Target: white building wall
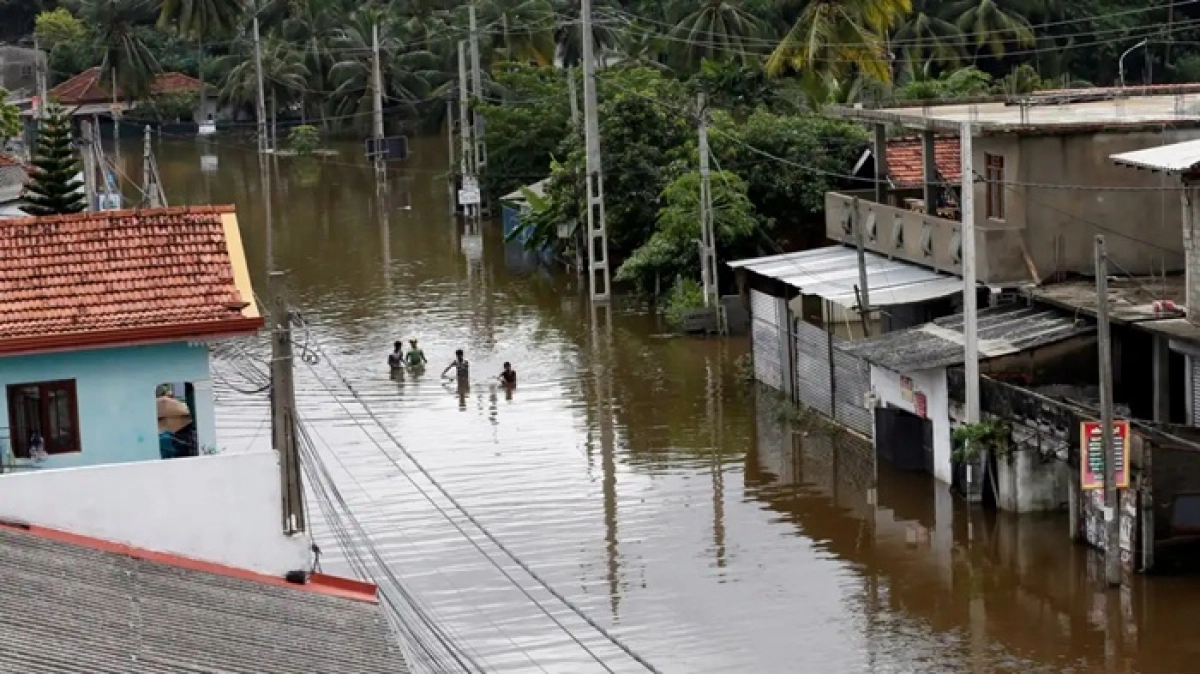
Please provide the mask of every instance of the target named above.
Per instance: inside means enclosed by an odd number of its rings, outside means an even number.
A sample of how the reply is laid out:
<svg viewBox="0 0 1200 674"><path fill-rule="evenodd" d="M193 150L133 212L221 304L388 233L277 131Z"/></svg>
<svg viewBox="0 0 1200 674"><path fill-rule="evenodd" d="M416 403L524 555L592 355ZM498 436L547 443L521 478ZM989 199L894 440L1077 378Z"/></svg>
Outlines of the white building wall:
<svg viewBox="0 0 1200 674"><path fill-rule="evenodd" d="M890 404L931 420L933 427L933 464L934 478L948 484L952 481L951 453L952 447L948 405L948 391L945 368L917 372L904 375L876 365L871 365L871 383L879 405L884 406ZM924 415L920 415L917 405L918 393L924 393L926 404ZM911 390L906 390L902 384L902 376L908 376L912 381Z"/></svg>
<svg viewBox="0 0 1200 674"><path fill-rule="evenodd" d="M154 551L276 576L309 568L310 541L307 536L286 537L282 531L282 502L278 454L274 450L178 459L35 471L0 476L0 520L44 527Z"/></svg>

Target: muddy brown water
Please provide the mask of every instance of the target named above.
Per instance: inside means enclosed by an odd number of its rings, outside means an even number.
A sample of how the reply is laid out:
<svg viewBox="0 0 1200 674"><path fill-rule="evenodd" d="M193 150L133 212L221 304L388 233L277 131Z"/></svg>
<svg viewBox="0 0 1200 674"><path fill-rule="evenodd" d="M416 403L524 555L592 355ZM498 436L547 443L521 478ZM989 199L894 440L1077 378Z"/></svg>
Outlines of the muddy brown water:
<svg viewBox="0 0 1200 674"><path fill-rule="evenodd" d="M496 224L468 234L449 212L444 139L417 140L410 160L393 174L382 218L370 175L353 144L331 161L280 159L271 184L273 225L268 241L261 175L251 140L221 137L214 143L166 137L156 147L170 203L236 203L256 288L265 296L267 255L270 251L309 327L299 332L326 359L297 369L302 419L354 510L396 574L490 672L590 672L604 670L480 554L399 471L413 468L338 381L334 368L348 379L377 418L470 513L559 592L664 672L1192 672L1200 658L1192 630L1200 603L1200 581L1192 578L1138 579L1131 589L1104 591L1099 557L1066 543L1062 516L1016 518L968 512L941 484L879 467L876 496L870 490L875 469L869 450L816 429L796 434L781 422L777 402L747 385L738 366L745 340L663 339L664 325L643 307L618 303L610 332L595 333L577 280L541 270L505 245ZM237 379L245 367L229 361L218 365L218 436L224 452L270 447L266 400ZM511 563L501 565L616 672L642 670L562 607ZM416 337L432 363L424 376L392 379L384 363L392 341ZM465 349L472 369L470 390L461 394L436 378L457 347ZM309 500L326 570L347 572L346 562ZM491 383L505 360L519 370L520 386L510 397ZM140 144L122 147L125 172L140 173Z"/></svg>

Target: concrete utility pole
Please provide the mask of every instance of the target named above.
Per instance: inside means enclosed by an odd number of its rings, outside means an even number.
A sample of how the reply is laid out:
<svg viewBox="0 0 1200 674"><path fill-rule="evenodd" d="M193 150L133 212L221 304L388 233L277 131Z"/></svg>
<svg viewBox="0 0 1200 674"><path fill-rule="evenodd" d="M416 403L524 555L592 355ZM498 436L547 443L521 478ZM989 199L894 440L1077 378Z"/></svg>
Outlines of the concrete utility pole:
<svg viewBox="0 0 1200 674"><path fill-rule="evenodd" d="M591 0L581 0L582 36L582 53L584 73L584 105L586 145L588 253L589 277L589 286L593 302L607 302L610 298L610 276L607 233L599 133L594 49L591 12L592 6Z"/></svg>
<svg viewBox="0 0 1200 674"><path fill-rule="evenodd" d="M701 93L697 95L699 164L700 180L700 256L705 307L715 307L718 303L717 276L715 248L716 244L712 208L710 165L708 137L708 125L705 95Z"/></svg>
<svg viewBox="0 0 1200 674"><path fill-rule="evenodd" d="M1106 579L1109 585L1119 585L1121 581L1119 527L1120 511L1115 471L1119 450L1114 439L1113 381L1107 276L1107 257L1105 241L1103 235L1096 235L1094 247L1097 302L1100 400L1104 469L1105 517L1106 533L1105 556ZM1086 457L1081 456L1081 461L1086 461Z"/></svg>
<svg viewBox="0 0 1200 674"><path fill-rule="evenodd" d="M373 75L374 127L375 146L374 150L374 165L377 183L382 183L385 176L386 165L383 151L384 135L383 100L378 23L373 24L373 56L372 63Z"/></svg>
<svg viewBox="0 0 1200 674"><path fill-rule="evenodd" d="M279 452L282 484L283 533L290 535L305 531L306 527L296 429L296 415L291 323L291 316L282 289L282 273L274 270L270 275L273 309L272 313L273 329L271 373L272 433L274 448Z"/></svg>
<svg viewBox="0 0 1200 674"><path fill-rule="evenodd" d="M85 119L80 121L81 137L81 146L80 151L83 167L85 193L88 211L99 211L97 200L96 170L94 149L93 126L91 121Z"/></svg>
<svg viewBox="0 0 1200 674"><path fill-rule="evenodd" d="M453 100L448 96L446 99L446 115L448 146L448 165L449 169L447 182L449 194L450 210L451 214L455 212L456 198L455 161L455 127L453 105Z"/></svg>
<svg viewBox="0 0 1200 674"><path fill-rule="evenodd" d="M157 169L152 151L152 129L147 124L144 128L143 145L143 181L142 190L146 204L151 208L160 208L165 205L162 192L157 173Z"/></svg>
<svg viewBox="0 0 1200 674"><path fill-rule="evenodd" d="M580 113L573 68L567 68L568 88L572 129L577 133L580 128Z"/></svg>
<svg viewBox="0 0 1200 674"><path fill-rule="evenodd" d="M258 17L256 11L252 23L254 49L257 90L257 104L256 109L258 144L258 150L261 155L268 151L268 142L264 78Z"/></svg>
<svg viewBox="0 0 1200 674"><path fill-rule="evenodd" d="M862 220L859 216L859 201L856 196L852 202L852 207L850 215L852 219L852 227L855 237L857 256L859 283L856 294L859 302L859 311L864 337L870 336L870 316L871 306L869 296L869 288L865 249L865 238Z"/></svg>
<svg viewBox="0 0 1200 674"><path fill-rule="evenodd" d="M48 101L47 92L46 61L40 49L38 38L35 33L34 43L35 55L35 76L38 95L38 100L37 119L41 120L45 118L45 112Z"/></svg>
<svg viewBox="0 0 1200 674"><path fill-rule="evenodd" d="M475 183L474 171L472 164L472 133L469 118L469 95L466 59L466 42L461 40L458 44L459 85L459 105L461 158L460 162L461 188L466 189L469 183ZM463 204L464 215L471 216L476 208L472 205Z"/></svg>
<svg viewBox="0 0 1200 674"><path fill-rule="evenodd" d="M974 180L972 140L973 128L969 122L964 122L961 127L960 137L961 147L961 233L963 288L965 386L966 422L977 423L981 420L979 386L980 380L977 335L977 299L974 191Z"/></svg>
<svg viewBox="0 0 1200 674"><path fill-rule="evenodd" d="M482 85L482 74L480 50L480 38L476 18L476 7L473 0L469 6L470 58L472 93L471 119L472 129L473 173L477 182L484 174L487 163L487 156L483 117L479 110L484 99ZM475 208L478 215L487 215L488 206L482 202Z"/></svg>

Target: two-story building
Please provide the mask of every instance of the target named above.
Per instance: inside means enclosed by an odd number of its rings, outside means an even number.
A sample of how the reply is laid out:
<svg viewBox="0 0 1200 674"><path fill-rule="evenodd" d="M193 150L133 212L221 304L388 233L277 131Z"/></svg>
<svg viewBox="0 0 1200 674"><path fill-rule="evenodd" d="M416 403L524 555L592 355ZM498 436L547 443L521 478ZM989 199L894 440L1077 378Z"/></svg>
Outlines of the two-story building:
<svg viewBox="0 0 1200 674"><path fill-rule="evenodd" d="M7 220L0 227L0 398L3 402L0 430L10 466L48 468L118 463L211 453L217 450L207 341L253 334L263 325L253 293L234 209L207 206L93 213ZM163 408L176 418L159 420Z"/></svg>

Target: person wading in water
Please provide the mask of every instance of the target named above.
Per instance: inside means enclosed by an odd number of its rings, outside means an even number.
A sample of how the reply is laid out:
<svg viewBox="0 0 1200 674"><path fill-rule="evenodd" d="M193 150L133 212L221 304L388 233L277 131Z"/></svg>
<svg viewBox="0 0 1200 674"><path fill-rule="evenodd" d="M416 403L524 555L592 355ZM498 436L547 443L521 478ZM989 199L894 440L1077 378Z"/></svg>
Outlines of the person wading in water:
<svg viewBox="0 0 1200 674"><path fill-rule="evenodd" d="M456 372L456 378L460 386L465 385L469 379L469 363L464 357L464 351L460 349L455 351L455 359L443 370L442 377L446 377L447 373L453 368Z"/></svg>
<svg viewBox="0 0 1200 674"><path fill-rule="evenodd" d="M394 344L394 351L388 355L388 364L391 369L395 370L400 368L403 363L403 347L402 342L396 341Z"/></svg>
<svg viewBox="0 0 1200 674"><path fill-rule="evenodd" d="M418 340L414 339L410 339L410 348L408 352L405 356L405 362L408 368L412 370L419 370L423 369L427 362L427 360L423 352L418 346Z"/></svg>
<svg viewBox="0 0 1200 674"><path fill-rule="evenodd" d="M504 387L509 388L515 388L517 381L517 374L508 361L503 364L503 370L498 377L499 380Z"/></svg>

